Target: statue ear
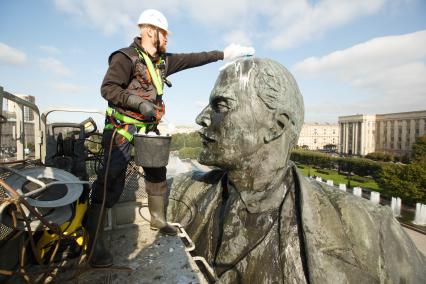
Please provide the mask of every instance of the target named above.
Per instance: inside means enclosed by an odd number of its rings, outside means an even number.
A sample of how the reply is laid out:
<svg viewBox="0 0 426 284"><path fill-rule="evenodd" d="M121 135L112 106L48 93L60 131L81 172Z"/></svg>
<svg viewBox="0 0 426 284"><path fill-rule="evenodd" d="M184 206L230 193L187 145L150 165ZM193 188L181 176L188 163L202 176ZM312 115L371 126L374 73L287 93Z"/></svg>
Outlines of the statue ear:
<svg viewBox="0 0 426 284"><path fill-rule="evenodd" d="M289 129L291 123L288 114L284 112L275 112L272 119L272 125L264 139L265 143L268 143L280 137L285 131Z"/></svg>

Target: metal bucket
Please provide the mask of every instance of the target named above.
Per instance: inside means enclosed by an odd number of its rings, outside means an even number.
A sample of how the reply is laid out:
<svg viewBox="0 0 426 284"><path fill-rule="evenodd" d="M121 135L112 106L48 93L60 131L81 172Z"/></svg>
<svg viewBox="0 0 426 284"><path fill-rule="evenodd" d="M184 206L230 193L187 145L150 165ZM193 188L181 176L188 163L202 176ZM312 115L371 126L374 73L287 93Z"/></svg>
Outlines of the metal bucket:
<svg viewBox="0 0 426 284"><path fill-rule="evenodd" d="M156 168L165 166L168 164L170 149L171 140L171 136L153 136L142 134L134 134L135 159L135 163L139 166Z"/></svg>

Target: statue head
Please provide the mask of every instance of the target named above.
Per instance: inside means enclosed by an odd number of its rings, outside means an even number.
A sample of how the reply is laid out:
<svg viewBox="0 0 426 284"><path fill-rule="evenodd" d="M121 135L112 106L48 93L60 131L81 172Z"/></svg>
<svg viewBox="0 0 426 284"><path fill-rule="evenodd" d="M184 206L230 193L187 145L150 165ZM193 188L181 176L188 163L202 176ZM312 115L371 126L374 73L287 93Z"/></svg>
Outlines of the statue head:
<svg viewBox="0 0 426 284"><path fill-rule="evenodd" d="M250 167L251 164L256 165L261 161L271 163L275 166L283 167L287 164L290 151L297 141L303 122L304 112L303 99L296 82L290 72L282 65L272 60L256 58L249 58L239 60L223 69L220 73L210 96L209 103L197 117L196 122L202 127L200 134L203 144L203 148L199 157L200 162L206 165L216 166L229 170Z"/></svg>

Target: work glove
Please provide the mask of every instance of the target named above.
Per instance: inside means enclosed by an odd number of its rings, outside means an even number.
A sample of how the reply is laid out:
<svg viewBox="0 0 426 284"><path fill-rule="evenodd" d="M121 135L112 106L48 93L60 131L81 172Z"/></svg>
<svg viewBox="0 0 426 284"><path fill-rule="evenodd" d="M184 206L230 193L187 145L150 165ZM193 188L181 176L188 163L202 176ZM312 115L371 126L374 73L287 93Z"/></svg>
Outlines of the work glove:
<svg viewBox="0 0 426 284"><path fill-rule="evenodd" d="M240 57L254 56L255 50L253 47L242 46L237 44L232 43L225 48L223 52L224 54L224 60L234 60Z"/></svg>
<svg viewBox="0 0 426 284"><path fill-rule="evenodd" d="M128 107L134 111L137 111L141 114L146 117L155 117L156 113L156 109L158 108L155 104L136 95L130 95L128 98L126 103L127 107Z"/></svg>

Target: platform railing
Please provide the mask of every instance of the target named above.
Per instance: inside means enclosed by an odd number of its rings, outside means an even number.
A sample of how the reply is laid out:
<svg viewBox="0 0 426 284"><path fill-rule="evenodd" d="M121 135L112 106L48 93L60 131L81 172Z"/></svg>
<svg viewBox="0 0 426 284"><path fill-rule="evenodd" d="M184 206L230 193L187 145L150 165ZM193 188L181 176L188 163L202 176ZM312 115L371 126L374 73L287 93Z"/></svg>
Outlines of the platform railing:
<svg viewBox="0 0 426 284"><path fill-rule="evenodd" d="M35 104L20 98L4 90L5 89L0 85L0 116L4 119L3 112L3 100L6 99L13 103L13 107L16 115L16 121L15 134L17 154L17 160L25 160L25 143L26 135L25 130L24 107L27 107L33 111L34 115L34 146L35 144L34 156L36 160L41 158L43 133L41 128L40 113L39 109ZM2 131L3 124L0 123L0 134ZM1 144L1 134L0 136L0 146Z"/></svg>

